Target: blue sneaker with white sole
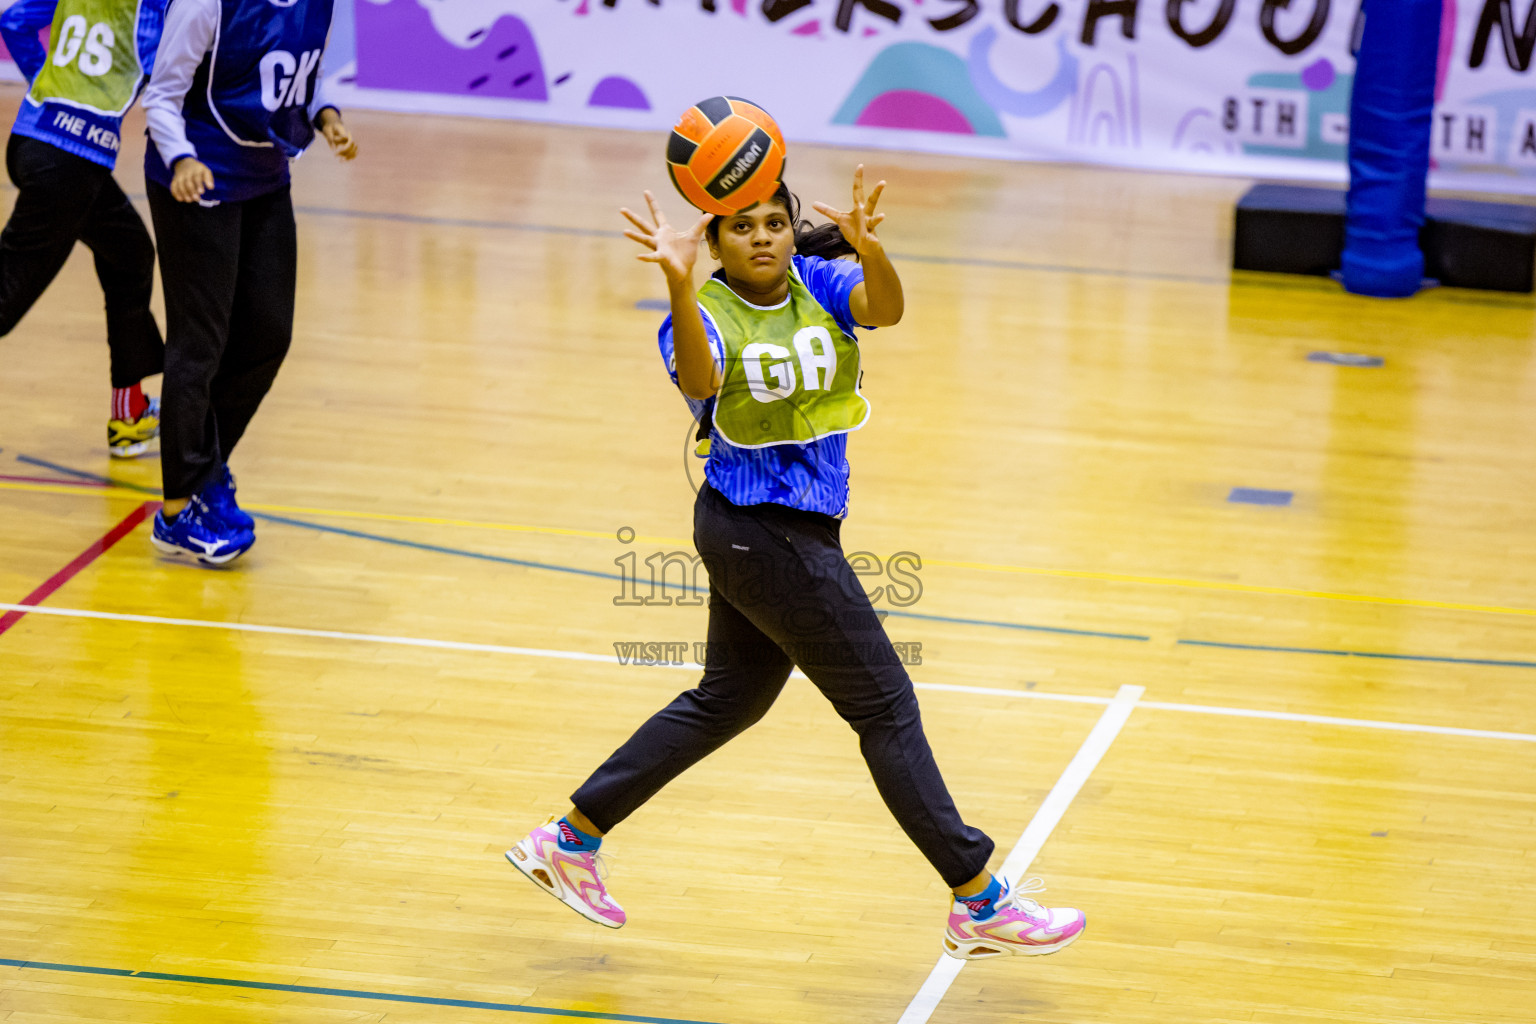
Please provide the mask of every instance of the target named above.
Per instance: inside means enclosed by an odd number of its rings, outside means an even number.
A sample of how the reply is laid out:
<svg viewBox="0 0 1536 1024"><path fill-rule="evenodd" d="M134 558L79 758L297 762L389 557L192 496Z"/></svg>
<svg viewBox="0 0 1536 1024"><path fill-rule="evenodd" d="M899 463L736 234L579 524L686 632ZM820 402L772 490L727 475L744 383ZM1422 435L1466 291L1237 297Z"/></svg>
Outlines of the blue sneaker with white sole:
<svg viewBox="0 0 1536 1024"><path fill-rule="evenodd" d="M201 492L201 496L218 517L232 526L254 532L254 519L237 505L235 498L235 480L227 465L222 467L220 475L205 485Z"/></svg>
<svg viewBox="0 0 1536 1024"><path fill-rule="evenodd" d="M177 518L167 523L162 510L154 516L151 540L155 548L163 553L177 557L190 556L203 565L216 567L225 565L247 551L254 543L254 533L249 529L242 529L224 521L201 496L193 495Z"/></svg>

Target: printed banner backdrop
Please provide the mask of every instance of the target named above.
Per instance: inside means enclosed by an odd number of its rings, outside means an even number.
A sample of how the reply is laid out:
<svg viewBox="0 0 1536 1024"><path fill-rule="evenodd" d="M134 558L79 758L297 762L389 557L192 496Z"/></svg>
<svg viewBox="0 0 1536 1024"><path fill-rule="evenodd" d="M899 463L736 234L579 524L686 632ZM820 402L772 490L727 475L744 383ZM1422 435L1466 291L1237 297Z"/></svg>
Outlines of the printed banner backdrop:
<svg viewBox="0 0 1536 1024"><path fill-rule="evenodd" d="M1343 181L1353 60L1349 52L1360 0L338 0L326 72L339 100L350 106L537 120L664 132L691 103L714 94L744 95L777 117L788 140L1027 160L1054 160L1197 172ZM1433 149L1435 187L1536 194L1536 0L1445 0ZM1391 11L1391 0L1371 0L1376 11Z"/></svg>
<svg viewBox="0 0 1536 1024"><path fill-rule="evenodd" d="M334 56L356 58L339 76L350 103L378 108L459 113L662 131L692 102L713 94L742 95L771 111L789 140L1030 160L1055 160L1262 177L1344 179L1357 0L352 0L355 39L334 39ZM1536 0L1445 0L1434 152L1436 187L1536 194L1536 83L1530 70L1536 38ZM1391 0L1373 0L1376 11L1391 11Z"/></svg>

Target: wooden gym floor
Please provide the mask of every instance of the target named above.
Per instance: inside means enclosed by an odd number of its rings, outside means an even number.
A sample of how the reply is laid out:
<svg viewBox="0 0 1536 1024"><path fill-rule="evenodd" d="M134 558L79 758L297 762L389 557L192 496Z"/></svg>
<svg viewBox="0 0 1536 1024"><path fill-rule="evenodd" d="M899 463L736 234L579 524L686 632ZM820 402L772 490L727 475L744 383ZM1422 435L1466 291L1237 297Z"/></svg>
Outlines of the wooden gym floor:
<svg viewBox="0 0 1536 1024"><path fill-rule="evenodd" d="M296 169L301 258L296 345L233 464L260 541L231 571L207 571L157 558L147 540L158 461L109 462L103 444L108 382L99 291L82 250L0 354L0 763L0 1019L7 1023L700 1021L720 1024L1530 1022L1536 989L1536 322L1531 298L1443 290L1398 303L1348 297L1330 282L1229 273L1231 207L1247 182L798 147L790 183L806 198L843 202L857 160L888 181L886 238L909 291L907 322L864 339L872 421L852 442L854 500L844 539L876 574L893 639L914 644L927 728L963 812L1050 884L1044 900L1086 909L1088 934L1062 954L936 970L946 891L879 804L848 728L799 680L764 722L678 781L611 836L612 889L632 917L622 932L597 929L536 890L501 857L637 725L695 677L689 667L620 665L614 644L702 640L701 608L620 604L628 565L690 546L689 421L654 349L660 275L635 260L615 209L651 187L680 219L654 136L523 124L354 113L362 157L349 167L315 152ZM118 177L142 194L140 120L133 120ZM1316 351L1381 357L1376 368L1309 361ZM1231 501L1235 487L1290 494L1288 505Z"/></svg>

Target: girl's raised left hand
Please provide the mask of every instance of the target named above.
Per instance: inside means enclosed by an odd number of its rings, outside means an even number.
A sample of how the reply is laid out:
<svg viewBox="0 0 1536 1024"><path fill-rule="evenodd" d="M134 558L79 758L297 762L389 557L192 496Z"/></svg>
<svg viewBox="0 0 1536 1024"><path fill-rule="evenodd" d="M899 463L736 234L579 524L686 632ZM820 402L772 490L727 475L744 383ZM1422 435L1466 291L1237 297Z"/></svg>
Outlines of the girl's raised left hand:
<svg viewBox="0 0 1536 1024"><path fill-rule="evenodd" d="M862 258L883 250L882 243L873 230L885 219L885 213L875 213L876 206L886 184L883 180L878 182L866 199L864 192L863 175L864 166L860 163L855 171L853 189L853 209L847 212L838 210L825 203L817 202L812 204L813 208L838 225L844 237Z"/></svg>

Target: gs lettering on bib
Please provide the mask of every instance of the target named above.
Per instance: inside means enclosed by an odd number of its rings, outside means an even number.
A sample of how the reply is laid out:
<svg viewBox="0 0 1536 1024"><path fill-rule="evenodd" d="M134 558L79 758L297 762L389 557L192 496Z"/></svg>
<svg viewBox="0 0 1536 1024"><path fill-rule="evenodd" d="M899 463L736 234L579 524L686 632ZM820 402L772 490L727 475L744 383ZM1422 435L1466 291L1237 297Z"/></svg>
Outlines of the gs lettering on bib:
<svg viewBox="0 0 1536 1024"><path fill-rule="evenodd" d="M28 100L38 106L50 104L71 107L85 113L119 117L132 105L142 75L137 42L138 2L119 0L75 0L58 8L51 28L49 53L28 94Z"/></svg>
<svg viewBox="0 0 1536 1024"><path fill-rule="evenodd" d="M723 378L714 409L714 425L725 441L737 447L759 448L788 443L805 444L830 435L858 430L867 421L871 407L859 391L860 349L812 295L791 266L788 297L778 306L766 308L747 303L723 282L712 277L698 292L698 303L719 332L725 355Z"/></svg>

